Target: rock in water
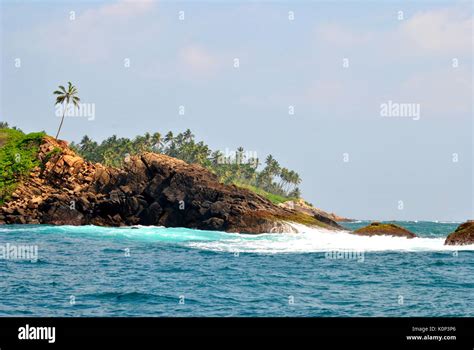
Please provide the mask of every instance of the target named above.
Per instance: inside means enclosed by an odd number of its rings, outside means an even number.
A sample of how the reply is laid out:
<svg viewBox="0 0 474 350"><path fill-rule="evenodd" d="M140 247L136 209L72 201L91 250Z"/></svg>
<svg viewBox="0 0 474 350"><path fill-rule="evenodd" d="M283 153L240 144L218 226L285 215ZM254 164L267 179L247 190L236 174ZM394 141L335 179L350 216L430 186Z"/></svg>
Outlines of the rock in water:
<svg viewBox="0 0 474 350"><path fill-rule="evenodd" d="M107 167L85 161L71 150L64 141L56 140L50 137L46 137L39 148L38 157L42 164L17 188L10 201L0 207L0 223L32 223L68 225L92 225L112 226L155 225L248 233L283 232L291 232L295 231L289 223L302 223L306 225L334 229L339 226L329 218L318 218L290 209L276 206L268 200L248 190L220 183L215 175L202 167L160 154L150 153L130 157L122 169Z"/></svg>
<svg viewBox="0 0 474 350"><path fill-rule="evenodd" d="M453 232L449 234L445 242L445 245L463 245L474 244L474 220L469 220L462 224Z"/></svg>
<svg viewBox="0 0 474 350"><path fill-rule="evenodd" d="M376 236L383 235L399 237L414 238L417 236L410 231L400 226L394 224L388 223L384 223L374 222L369 225L359 229L353 231L353 234L367 236Z"/></svg>

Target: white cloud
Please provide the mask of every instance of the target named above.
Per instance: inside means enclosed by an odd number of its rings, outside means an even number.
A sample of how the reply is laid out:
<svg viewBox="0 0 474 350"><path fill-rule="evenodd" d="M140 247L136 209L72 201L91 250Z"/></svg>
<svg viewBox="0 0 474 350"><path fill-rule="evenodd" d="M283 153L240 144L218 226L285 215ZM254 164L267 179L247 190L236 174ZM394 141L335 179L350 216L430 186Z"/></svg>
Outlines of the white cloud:
<svg viewBox="0 0 474 350"><path fill-rule="evenodd" d="M416 13L411 17L401 21L396 21L396 27L376 32L372 31L363 31L340 24L321 24L316 29L316 37L318 44L347 49L363 45L383 54L404 57L427 55L448 55L452 57L468 54L472 54L474 20L471 12L461 8L444 8Z"/></svg>
<svg viewBox="0 0 474 350"><path fill-rule="evenodd" d="M472 15L460 9L442 9L418 13L402 23L397 33L401 41L407 42L409 48L427 53L449 54L455 57L456 54L463 54L471 52L473 43L473 27L474 23Z"/></svg>
<svg viewBox="0 0 474 350"><path fill-rule="evenodd" d="M75 14L75 20L70 20L68 12L64 17L42 25L33 30L21 34L21 42L30 42L29 47L36 51L52 51L57 55L72 57L83 63L87 63L109 59L114 54L126 54L131 51L133 47L149 39L157 36L157 26L150 26L140 22L141 17L146 15L152 10L156 3L150 0L133 1L129 0L122 0L114 3L92 8ZM134 21L134 26L127 25Z"/></svg>

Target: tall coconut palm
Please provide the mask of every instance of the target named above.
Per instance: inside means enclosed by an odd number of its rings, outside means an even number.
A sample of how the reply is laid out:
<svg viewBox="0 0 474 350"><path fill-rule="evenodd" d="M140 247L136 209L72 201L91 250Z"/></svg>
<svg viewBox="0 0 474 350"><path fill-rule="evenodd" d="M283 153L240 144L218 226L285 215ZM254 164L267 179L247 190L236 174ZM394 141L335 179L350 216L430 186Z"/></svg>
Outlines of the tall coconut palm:
<svg viewBox="0 0 474 350"><path fill-rule="evenodd" d="M79 107L80 98L77 95L78 92L76 87L70 82L68 82L68 86L67 90L62 86L58 86L59 90L54 91L53 95L57 95L55 105L63 104L63 113L60 125L59 126L58 131L56 135L56 139L57 139L61 130L66 112L68 107L70 103L73 103L74 107Z"/></svg>
<svg viewBox="0 0 474 350"><path fill-rule="evenodd" d="M279 176L281 180L280 183L280 185L285 192L289 191L288 190L288 185L290 182L290 172L287 168L283 167L282 166Z"/></svg>

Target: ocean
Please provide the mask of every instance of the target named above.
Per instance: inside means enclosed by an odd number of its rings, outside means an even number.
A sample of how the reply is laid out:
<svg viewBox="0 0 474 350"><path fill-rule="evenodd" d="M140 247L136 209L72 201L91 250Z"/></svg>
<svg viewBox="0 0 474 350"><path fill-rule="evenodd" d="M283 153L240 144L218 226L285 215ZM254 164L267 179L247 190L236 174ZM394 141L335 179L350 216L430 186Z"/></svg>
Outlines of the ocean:
<svg viewBox="0 0 474 350"><path fill-rule="evenodd" d="M331 317L351 316L474 316L474 245L457 247L443 245L445 239L460 223L422 222L394 222L416 233L420 238L411 239L388 237L361 237L342 232L336 232L298 227L306 232L295 234L277 234L245 235L178 228L142 227L110 228L90 226L0 225L0 316L118 316L122 317L145 316L159 317L232 316L258 317L262 316ZM370 222L344 223L348 229L356 229Z"/></svg>

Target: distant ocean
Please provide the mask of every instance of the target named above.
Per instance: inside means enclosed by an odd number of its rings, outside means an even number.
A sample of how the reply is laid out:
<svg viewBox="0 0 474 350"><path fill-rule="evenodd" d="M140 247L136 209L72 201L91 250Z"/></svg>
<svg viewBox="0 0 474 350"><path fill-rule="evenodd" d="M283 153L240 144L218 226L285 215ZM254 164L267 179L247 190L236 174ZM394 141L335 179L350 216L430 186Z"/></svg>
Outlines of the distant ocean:
<svg viewBox="0 0 474 350"><path fill-rule="evenodd" d="M279 234L245 235L174 228L147 227L119 228L25 225L0 226L0 316L299 316L305 317L370 316L474 316L474 246L455 247L443 245L445 237L460 223L410 222L395 222L416 233L421 238L364 237L311 229L299 234ZM343 224L350 229L365 226L368 222Z"/></svg>

